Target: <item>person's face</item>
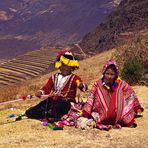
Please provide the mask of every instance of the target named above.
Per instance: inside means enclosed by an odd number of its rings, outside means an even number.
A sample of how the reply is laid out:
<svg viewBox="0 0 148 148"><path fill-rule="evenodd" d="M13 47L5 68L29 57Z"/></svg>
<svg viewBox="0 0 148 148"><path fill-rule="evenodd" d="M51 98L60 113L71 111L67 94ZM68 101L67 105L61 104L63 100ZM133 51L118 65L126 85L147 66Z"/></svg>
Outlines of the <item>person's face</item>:
<svg viewBox="0 0 148 148"><path fill-rule="evenodd" d="M111 85L115 80L116 78L116 74L113 70L109 68L110 69L107 69L104 75L104 79L107 85Z"/></svg>
<svg viewBox="0 0 148 148"><path fill-rule="evenodd" d="M72 67L62 64L62 66L60 68L61 74L65 76L71 74L72 70Z"/></svg>

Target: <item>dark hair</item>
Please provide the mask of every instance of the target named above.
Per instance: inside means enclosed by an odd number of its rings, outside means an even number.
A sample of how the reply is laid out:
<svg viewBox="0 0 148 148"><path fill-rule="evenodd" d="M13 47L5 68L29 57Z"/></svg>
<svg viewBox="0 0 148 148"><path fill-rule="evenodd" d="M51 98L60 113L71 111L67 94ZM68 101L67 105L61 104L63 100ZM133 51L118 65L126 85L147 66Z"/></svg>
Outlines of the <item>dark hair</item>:
<svg viewBox="0 0 148 148"><path fill-rule="evenodd" d="M70 55L63 55L64 57L70 60L74 60L74 56Z"/></svg>
<svg viewBox="0 0 148 148"><path fill-rule="evenodd" d="M112 83L110 87L112 87L114 83L118 76L118 72L116 66L113 64L112 64L108 66L105 71L103 75L102 81L104 79L104 75L107 70L109 69L113 70L116 74L116 76L113 83Z"/></svg>
<svg viewBox="0 0 148 148"><path fill-rule="evenodd" d="M72 55L61 55L64 57L70 60L78 60ZM60 61L60 55L56 60L56 61Z"/></svg>
<svg viewBox="0 0 148 148"><path fill-rule="evenodd" d="M117 69L115 65L113 64L109 65L106 69L106 70L111 69L118 75Z"/></svg>

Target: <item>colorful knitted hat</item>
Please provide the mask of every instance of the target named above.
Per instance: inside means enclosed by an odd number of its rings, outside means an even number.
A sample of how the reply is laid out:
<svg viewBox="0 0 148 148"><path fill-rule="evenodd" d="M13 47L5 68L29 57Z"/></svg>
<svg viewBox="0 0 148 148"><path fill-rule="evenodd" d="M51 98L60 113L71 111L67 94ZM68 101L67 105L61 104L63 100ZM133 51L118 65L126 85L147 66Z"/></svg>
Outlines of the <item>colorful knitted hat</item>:
<svg viewBox="0 0 148 148"><path fill-rule="evenodd" d="M68 66L74 67L75 68L79 68L79 64L77 59L76 59L72 53L73 52L71 52L67 50L60 50L62 51L58 52L57 57L55 64L55 68L59 68L63 65L61 64L64 64Z"/></svg>
<svg viewBox="0 0 148 148"><path fill-rule="evenodd" d="M104 65L102 70L102 74L104 74L108 66L113 64L113 66L114 64L117 70L117 74L119 74L119 68L116 62L115 61L110 59L110 60L107 61Z"/></svg>

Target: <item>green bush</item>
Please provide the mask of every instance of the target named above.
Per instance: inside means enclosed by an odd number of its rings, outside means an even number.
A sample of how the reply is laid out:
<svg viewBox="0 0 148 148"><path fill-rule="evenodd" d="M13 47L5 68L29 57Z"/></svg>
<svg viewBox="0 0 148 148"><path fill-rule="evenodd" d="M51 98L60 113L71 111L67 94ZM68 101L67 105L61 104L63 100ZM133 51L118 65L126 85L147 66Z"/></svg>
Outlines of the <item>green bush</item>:
<svg viewBox="0 0 148 148"><path fill-rule="evenodd" d="M112 58L116 60L120 68L121 73L122 77L132 84L140 84L148 86L148 34L146 30L144 35L144 33L137 32L133 37L133 39L131 39L125 42L124 43L123 45L116 48L116 52L113 54Z"/></svg>
<svg viewBox="0 0 148 148"><path fill-rule="evenodd" d="M144 68L141 62L137 58L133 58L133 59L125 61L124 66L123 64L123 68L121 74L123 78L124 79L130 83L131 84L136 84L142 80L144 73Z"/></svg>

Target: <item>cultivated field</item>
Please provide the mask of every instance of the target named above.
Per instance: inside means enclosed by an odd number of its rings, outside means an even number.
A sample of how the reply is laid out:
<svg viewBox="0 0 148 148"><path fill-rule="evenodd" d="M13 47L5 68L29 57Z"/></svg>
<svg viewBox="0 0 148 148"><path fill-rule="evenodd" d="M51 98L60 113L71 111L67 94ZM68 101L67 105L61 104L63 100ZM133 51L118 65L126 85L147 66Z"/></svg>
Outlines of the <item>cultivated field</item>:
<svg viewBox="0 0 148 148"><path fill-rule="evenodd" d="M26 80L34 77L44 73L47 71L49 71L53 70L53 64L55 60L56 53L58 52L60 48L57 48L51 47L49 48L45 48L31 52L27 53L28 54L23 55L11 60L3 62L1 60L0 69L0 87L8 86L20 83L21 82L26 81Z"/></svg>

